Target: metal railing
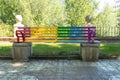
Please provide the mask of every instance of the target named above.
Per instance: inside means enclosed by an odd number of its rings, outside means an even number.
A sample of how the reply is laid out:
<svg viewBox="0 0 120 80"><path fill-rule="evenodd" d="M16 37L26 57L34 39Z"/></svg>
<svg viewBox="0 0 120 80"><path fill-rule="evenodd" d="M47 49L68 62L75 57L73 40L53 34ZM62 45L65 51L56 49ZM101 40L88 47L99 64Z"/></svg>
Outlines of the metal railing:
<svg viewBox="0 0 120 80"><path fill-rule="evenodd" d="M104 27L96 27L96 31L97 29L96 33L97 31L97 37L120 37L120 27L106 27L102 26Z"/></svg>

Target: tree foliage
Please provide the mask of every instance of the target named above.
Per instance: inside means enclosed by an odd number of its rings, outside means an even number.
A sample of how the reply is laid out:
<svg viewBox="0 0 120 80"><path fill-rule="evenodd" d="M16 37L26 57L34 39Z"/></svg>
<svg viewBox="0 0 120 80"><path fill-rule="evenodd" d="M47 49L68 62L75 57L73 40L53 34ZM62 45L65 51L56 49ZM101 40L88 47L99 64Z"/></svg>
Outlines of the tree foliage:
<svg viewBox="0 0 120 80"><path fill-rule="evenodd" d="M85 19L86 16L89 15L93 14L95 10L97 7L96 2L93 0L65 0L66 6L67 19L68 23L69 24L73 26L85 25L86 24Z"/></svg>
<svg viewBox="0 0 120 80"><path fill-rule="evenodd" d="M14 16L16 12L19 12L18 0L0 0L0 4L1 2L0 7L0 18L1 22L6 23L12 25L15 23Z"/></svg>
<svg viewBox="0 0 120 80"><path fill-rule="evenodd" d="M33 18L36 25L42 25L51 26L55 25L56 26L61 25L65 25L66 23L64 12L64 8L59 2L59 0L34 0L32 1L31 2L32 10L32 14L34 14L34 18Z"/></svg>
<svg viewBox="0 0 120 80"><path fill-rule="evenodd" d="M120 28L120 8L117 12L117 24Z"/></svg>
<svg viewBox="0 0 120 80"><path fill-rule="evenodd" d="M29 26L67 26L65 25L72 26L81 26L86 25L85 17L88 15L94 16L95 12L98 7L98 2L97 4L96 0L0 0L0 20L0 29L6 30L1 27L1 25L9 26L10 27L5 27L9 32L10 30L10 34L6 33L5 35L9 36L13 35L11 34L13 31L13 24L15 24L15 15L19 14L23 16L23 24ZM93 22L98 27L104 26L106 27L111 26L115 26L115 17L113 13L112 15L112 11L111 8L108 7L107 6L103 12L98 14L98 15L93 18L95 18Z"/></svg>
<svg viewBox="0 0 120 80"><path fill-rule="evenodd" d="M110 36L110 34L105 34L109 32L110 33L111 33L109 29L110 27L115 27L116 25L116 21L117 23L115 13L113 13L113 9L108 5L106 5L103 11L104 12L99 13L96 17L95 16L94 23L100 30L98 30L99 32L102 28L104 32L102 33L104 37L105 36ZM113 28L113 29L114 29L115 28Z"/></svg>
<svg viewBox="0 0 120 80"><path fill-rule="evenodd" d="M27 25L28 26L34 25L33 18L33 16L31 10L30 0L19 0L20 12L17 14L21 14L23 17L23 24Z"/></svg>

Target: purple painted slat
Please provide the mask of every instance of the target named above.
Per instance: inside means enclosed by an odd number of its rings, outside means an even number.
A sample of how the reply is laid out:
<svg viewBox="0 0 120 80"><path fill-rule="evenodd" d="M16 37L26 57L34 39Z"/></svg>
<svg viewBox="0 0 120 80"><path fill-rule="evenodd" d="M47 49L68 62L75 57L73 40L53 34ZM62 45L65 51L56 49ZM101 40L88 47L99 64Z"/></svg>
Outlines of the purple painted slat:
<svg viewBox="0 0 120 80"><path fill-rule="evenodd" d="M89 37L87 36L82 36L85 37ZM97 37L95 36L90 36L93 37Z"/></svg>
<svg viewBox="0 0 120 80"><path fill-rule="evenodd" d="M88 30L81 30L84 31L90 31Z"/></svg>
<svg viewBox="0 0 120 80"><path fill-rule="evenodd" d="M87 26L89 27L81 27L84 28L97 28L95 27Z"/></svg>

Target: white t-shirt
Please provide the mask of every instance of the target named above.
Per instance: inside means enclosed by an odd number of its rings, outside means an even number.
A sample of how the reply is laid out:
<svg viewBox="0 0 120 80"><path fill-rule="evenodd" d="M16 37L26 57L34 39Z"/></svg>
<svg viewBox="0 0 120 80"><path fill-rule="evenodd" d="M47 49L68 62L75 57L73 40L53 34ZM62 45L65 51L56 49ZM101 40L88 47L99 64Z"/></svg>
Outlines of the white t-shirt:
<svg viewBox="0 0 120 80"><path fill-rule="evenodd" d="M18 27L24 27L24 26L21 22L17 22L19 23L14 24L14 36L16 39L16 30L19 30Z"/></svg>

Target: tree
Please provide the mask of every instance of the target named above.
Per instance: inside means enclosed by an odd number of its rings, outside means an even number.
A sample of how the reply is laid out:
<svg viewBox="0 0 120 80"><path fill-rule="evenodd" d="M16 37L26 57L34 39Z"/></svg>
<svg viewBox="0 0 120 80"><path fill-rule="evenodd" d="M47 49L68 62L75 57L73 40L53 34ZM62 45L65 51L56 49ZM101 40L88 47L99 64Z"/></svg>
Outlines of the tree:
<svg viewBox="0 0 120 80"><path fill-rule="evenodd" d="M117 12L117 18L118 26L120 26L120 8Z"/></svg>
<svg viewBox="0 0 120 80"><path fill-rule="evenodd" d="M21 9L19 10L22 10L18 13L21 14L23 17L23 23L26 25L30 26L34 25L32 12L31 11L31 7L30 0L19 0L19 5Z"/></svg>
<svg viewBox="0 0 120 80"><path fill-rule="evenodd" d="M59 0L31 0L32 14L34 15L34 19L33 17L35 25L39 25L40 26L41 25L52 26L65 25L66 23L64 22L66 22L64 14L64 6L60 4Z"/></svg>
<svg viewBox="0 0 120 80"><path fill-rule="evenodd" d="M13 25L15 22L15 13L19 12L18 0L0 0L0 4L1 2L0 7L0 36L13 36Z"/></svg>
<svg viewBox="0 0 120 80"><path fill-rule="evenodd" d="M70 24L72 26L76 26L85 25L86 24L85 19L86 16L94 13L94 12L97 7L97 3L93 0L65 0L66 6L67 20L69 25Z"/></svg>
<svg viewBox="0 0 120 80"><path fill-rule="evenodd" d="M0 28L3 30L7 29L6 30L8 31L5 32L3 32L9 36L12 36L11 35L11 31L13 34L13 24L17 23L15 21L15 15L19 14L23 16L23 23L26 25L32 25L33 23L31 11L30 7L30 3L29 0L0 0L0 4L1 2L0 7L0 12L1 10L0 15L0 23L1 21L0 25L4 26ZM8 33L9 30L10 34L10 35Z"/></svg>
<svg viewBox="0 0 120 80"><path fill-rule="evenodd" d="M17 12L18 12L19 8L18 10L19 7L17 6L18 4L18 0L0 0L0 4L1 2L0 7L0 16L1 22L6 23L12 25L15 23L14 17L14 13Z"/></svg>
<svg viewBox="0 0 120 80"><path fill-rule="evenodd" d="M100 34L102 34L102 36L112 36L110 35L114 36L114 33L111 31L115 31L114 30L110 30L111 28L112 27L115 27L116 25L117 20L116 22L116 17L115 13L114 13L112 8L108 5L106 5L103 11L104 12L99 13L96 17L95 16L94 23L99 30L97 32ZM99 33L100 30L101 33ZM111 29L115 29L113 28ZM112 32L113 34L111 34ZM108 32L109 32L109 33L108 34Z"/></svg>

